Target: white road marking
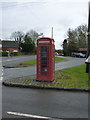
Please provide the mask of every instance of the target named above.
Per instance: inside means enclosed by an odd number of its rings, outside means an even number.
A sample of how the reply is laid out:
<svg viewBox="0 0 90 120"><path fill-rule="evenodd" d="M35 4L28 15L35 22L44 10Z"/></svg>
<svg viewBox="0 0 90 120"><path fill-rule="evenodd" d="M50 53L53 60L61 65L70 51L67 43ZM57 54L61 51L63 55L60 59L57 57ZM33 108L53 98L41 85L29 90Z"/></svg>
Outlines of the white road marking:
<svg viewBox="0 0 90 120"><path fill-rule="evenodd" d="M45 119L51 119L48 117L40 116L27 114L20 113L14 112L7 112L8 114L21 116L26 117L38 118Z"/></svg>
<svg viewBox="0 0 90 120"><path fill-rule="evenodd" d="M37 118L42 119L54 120L58 120L58 119L52 119L54 118L41 116L36 115L26 114L15 112L7 112L7 114L20 116L25 117ZM60 120L61 120L63 119L59 119Z"/></svg>
<svg viewBox="0 0 90 120"><path fill-rule="evenodd" d="M3 79L3 77L0 77L0 81L4 80Z"/></svg>

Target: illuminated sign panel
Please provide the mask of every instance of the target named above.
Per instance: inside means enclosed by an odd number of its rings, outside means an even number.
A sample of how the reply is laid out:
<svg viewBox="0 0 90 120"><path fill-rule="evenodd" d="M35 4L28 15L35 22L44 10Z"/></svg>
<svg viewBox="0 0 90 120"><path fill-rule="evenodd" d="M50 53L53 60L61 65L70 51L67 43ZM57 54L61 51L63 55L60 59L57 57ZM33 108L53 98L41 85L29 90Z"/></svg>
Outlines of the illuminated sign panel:
<svg viewBox="0 0 90 120"><path fill-rule="evenodd" d="M39 41L39 43L50 43L50 41Z"/></svg>

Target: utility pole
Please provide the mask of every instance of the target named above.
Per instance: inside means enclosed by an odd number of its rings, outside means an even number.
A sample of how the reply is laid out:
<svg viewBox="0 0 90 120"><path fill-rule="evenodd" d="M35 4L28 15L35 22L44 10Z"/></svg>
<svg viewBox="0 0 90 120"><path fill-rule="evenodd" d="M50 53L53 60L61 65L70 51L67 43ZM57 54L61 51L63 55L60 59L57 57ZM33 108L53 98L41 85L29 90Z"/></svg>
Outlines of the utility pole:
<svg viewBox="0 0 90 120"><path fill-rule="evenodd" d="M88 7L89 11L88 16L88 47L87 54L87 58L90 54L90 2L89 0Z"/></svg>
<svg viewBox="0 0 90 120"><path fill-rule="evenodd" d="M52 29L51 38L53 38L53 26Z"/></svg>
<svg viewBox="0 0 90 120"><path fill-rule="evenodd" d="M89 5L88 8L89 8L88 21L88 44L87 57L86 62L85 60L86 66L86 73L88 73L89 80L90 82L90 0L88 4Z"/></svg>

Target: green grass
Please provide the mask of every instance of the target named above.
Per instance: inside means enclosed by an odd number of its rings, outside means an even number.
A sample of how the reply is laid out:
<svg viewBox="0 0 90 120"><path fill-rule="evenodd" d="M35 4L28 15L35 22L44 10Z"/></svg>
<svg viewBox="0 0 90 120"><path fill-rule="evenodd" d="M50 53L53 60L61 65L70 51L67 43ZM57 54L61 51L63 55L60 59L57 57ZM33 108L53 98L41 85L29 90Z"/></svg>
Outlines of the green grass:
<svg viewBox="0 0 90 120"><path fill-rule="evenodd" d="M30 65L35 65L36 64L36 60L29 60L31 61L27 61L19 64L22 65L27 65L25 66Z"/></svg>
<svg viewBox="0 0 90 120"><path fill-rule="evenodd" d="M59 57L55 57L55 62L59 62L64 60L68 60L67 59Z"/></svg>
<svg viewBox="0 0 90 120"><path fill-rule="evenodd" d="M85 73L85 68L86 70L85 65L81 65L79 66L70 68L62 70L56 71L56 81L58 82L58 86L72 88L88 88L89 87L90 89L90 81L88 79L88 75L89 74Z"/></svg>
<svg viewBox="0 0 90 120"><path fill-rule="evenodd" d="M18 64L22 66L24 65L25 66L31 65L35 65L36 64L36 60L35 59L33 60L28 61ZM58 57L57 57L55 57L55 62L59 62L67 59L64 58Z"/></svg>
<svg viewBox="0 0 90 120"><path fill-rule="evenodd" d="M55 80L52 82L43 82L45 81L40 82L38 81L37 83L36 78L36 76L35 75L22 77L10 79L11 80L7 80L7 82L18 84L18 83L28 85L32 85L41 86L46 87L44 86L49 87L57 87L72 88L86 88L86 89L90 88L90 81L88 79L88 75L89 74L85 73L85 69L86 69L85 65L81 65L79 66L78 66L62 70L59 70L55 72Z"/></svg>

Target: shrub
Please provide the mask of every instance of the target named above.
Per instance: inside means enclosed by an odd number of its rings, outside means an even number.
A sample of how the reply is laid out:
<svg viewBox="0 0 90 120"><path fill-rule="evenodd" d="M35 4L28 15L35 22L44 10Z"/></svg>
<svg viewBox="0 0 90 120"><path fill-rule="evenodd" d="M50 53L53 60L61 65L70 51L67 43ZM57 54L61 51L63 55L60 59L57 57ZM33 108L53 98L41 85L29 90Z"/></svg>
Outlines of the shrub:
<svg viewBox="0 0 90 120"><path fill-rule="evenodd" d="M18 52L12 52L11 51L10 56L18 56Z"/></svg>
<svg viewBox="0 0 90 120"><path fill-rule="evenodd" d="M8 53L4 51L2 52L2 56L8 56Z"/></svg>
<svg viewBox="0 0 90 120"><path fill-rule="evenodd" d="M2 56L2 52L0 50L0 58Z"/></svg>

